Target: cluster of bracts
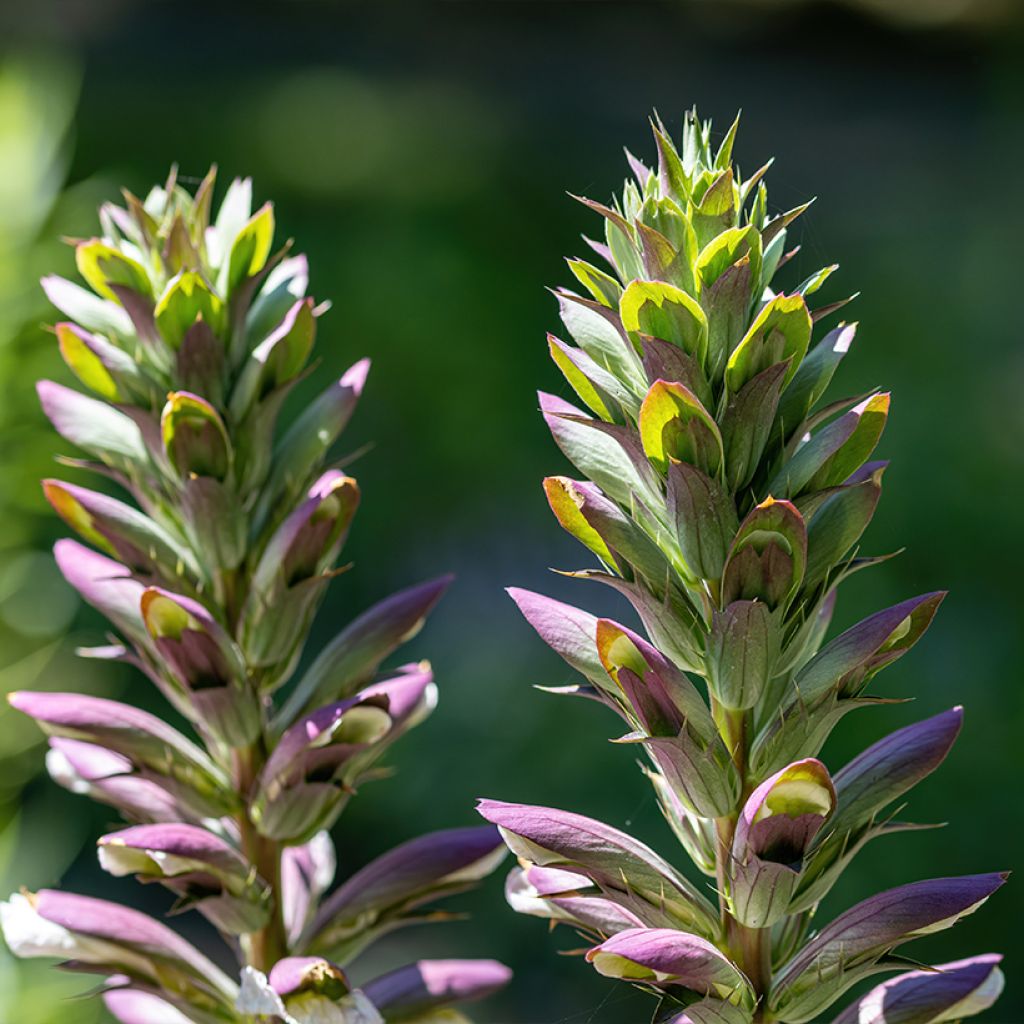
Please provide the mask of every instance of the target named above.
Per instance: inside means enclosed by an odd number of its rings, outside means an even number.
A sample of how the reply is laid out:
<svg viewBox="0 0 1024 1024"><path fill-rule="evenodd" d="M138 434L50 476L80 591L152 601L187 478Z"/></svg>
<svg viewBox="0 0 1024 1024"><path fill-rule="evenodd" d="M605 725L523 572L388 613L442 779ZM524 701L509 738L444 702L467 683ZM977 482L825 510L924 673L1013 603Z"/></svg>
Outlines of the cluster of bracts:
<svg viewBox="0 0 1024 1024"><path fill-rule="evenodd" d="M422 961L354 987L343 968L385 931L438 916L418 908L482 879L510 848L518 859L505 889L513 909L569 925L590 940L586 958L599 972L654 992L658 1024L806 1024L823 1019L850 988L881 972L902 971L840 1011L834 1024L941 1024L990 1007L1003 986L996 954L925 968L896 954L907 940L947 927L979 907L1005 880L1001 873L915 882L870 898L818 928L817 908L851 860L871 839L919 827L895 820L894 802L941 764L962 726L960 707L890 733L833 775L818 757L833 728L849 711L896 702L868 694L873 677L917 643L943 598L929 593L880 611L825 642L841 582L885 559L860 555L859 544L879 501L885 463L870 461L890 410L887 393L820 402L856 331L843 322L812 343L813 327L845 304L808 305L836 267L824 268L784 293L772 283L788 259L787 228L807 207L771 216L762 169L744 181L731 160L736 124L713 150L709 124L688 116L678 149L657 122L655 167L629 156L634 178L611 207L583 200L605 220L605 241L590 243L610 269L570 260L580 290L556 293L572 345L550 336L550 355L585 408L542 393L541 410L557 444L584 479L547 478L544 491L559 523L595 555L601 568L569 574L611 586L629 601L647 634L529 591L511 592L529 623L583 679L558 691L601 701L621 717L679 845L707 879L698 885L662 856L619 830L568 811L483 800L478 810L490 824L416 838L367 865L331 892L335 856L328 830L390 744L432 710L437 693L425 662L382 672L380 666L419 626L448 581L429 582L386 599L349 624L295 680L296 665L360 499L356 482L328 459L361 391L368 364L358 363L278 433L277 414L308 364L317 318L303 257L272 253L272 208L252 212L250 183L235 181L211 223L212 173L192 196L174 182L100 211L104 236L77 244L77 264L91 291L57 278L43 284L68 321L56 327L68 367L96 397L44 381L40 400L59 433L135 499L135 506L67 482L44 483L52 506L94 549L63 540L55 551L65 578L117 628L110 645L82 653L135 664L190 724L195 740L141 709L75 693L17 693L11 700L50 736L49 771L63 785L117 807L132 825L100 839L100 862L110 873L159 881L214 924L238 955L240 975L231 978L164 925L131 909L54 891L16 895L3 907L3 931L16 954L59 956L71 967L104 975L104 1000L122 1024L280 1020L289 1024L460 1021L449 1004L491 994L510 974L494 961Z"/></svg>

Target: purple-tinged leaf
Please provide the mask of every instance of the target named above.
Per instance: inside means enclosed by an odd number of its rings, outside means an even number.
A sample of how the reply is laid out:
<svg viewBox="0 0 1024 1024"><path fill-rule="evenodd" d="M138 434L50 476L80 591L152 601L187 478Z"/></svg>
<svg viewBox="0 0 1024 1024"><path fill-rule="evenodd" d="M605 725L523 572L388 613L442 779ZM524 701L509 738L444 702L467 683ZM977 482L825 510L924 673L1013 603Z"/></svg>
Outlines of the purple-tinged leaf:
<svg viewBox="0 0 1024 1024"><path fill-rule="evenodd" d="M279 996L286 997L305 991L315 992L336 1000L347 994L350 987L346 976L340 967L321 957L289 957L277 962L268 975L269 984Z"/></svg>
<svg viewBox="0 0 1024 1024"><path fill-rule="evenodd" d="M800 587L805 573L807 553L807 532L803 518L792 503L769 497L752 509L740 525L728 554L722 580L722 604L727 605L737 600L762 600L773 610L787 603Z"/></svg>
<svg viewBox="0 0 1024 1024"><path fill-rule="evenodd" d="M830 831L846 831L867 820L879 810L903 794L938 768L948 754L960 731L964 710L959 706L930 718L895 731L864 751L837 773L834 779L838 803L837 811L830 824Z"/></svg>
<svg viewBox="0 0 1024 1024"><path fill-rule="evenodd" d="M53 780L70 791L117 808L129 820L144 822L174 822L188 819L188 812L156 778L136 773L135 765L128 758L97 745L76 740L55 737L50 739L46 760L47 771Z"/></svg>
<svg viewBox="0 0 1024 1024"><path fill-rule="evenodd" d="M588 877L559 869L543 868L528 863L514 868L506 878L505 893L507 902L517 912L550 920L555 924L564 923L602 939L628 928L654 926L660 923L660 914L655 913L646 921L630 910L602 896L589 894L597 891Z"/></svg>
<svg viewBox="0 0 1024 1024"><path fill-rule="evenodd" d="M783 440L787 440L804 421L811 409L826 390L837 368L853 342L857 327L857 323L841 324L823 337L801 363L794 374L779 403L777 419L778 431Z"/></svg>
<svg viewBox="0 0 1024 1024"><path fill-rule="evenodd" d="M770 493L792 498L808 491L822 490L842 483L868 459L878 443L887 420L890 403L889 393L878 393L870 396L846 413L808 437L785 463L768 485Z"/></svg>
<svg viewBox="0 0 1024 1024"><path fill-rule="evenodd" d="M77 284L55 275L42 277L41 284L48 300L63 313L86 330L119 335L125 337L132 335L132 322L124 310L113 301L100 298Z"/></svg>
<svg viewBox="0 0 1024 1024"><path fill-rule="evenodd" d="M959 919L977 910L1006 880L1006 874L991 874L935 879L901 886L870 898L841 915L823 929L791 960L779 970L773 981L769 1006L772 1012L793 1024L802 1024L815 1019L854 983L880 970L892 969L884 959L892 949L914 938L950 927Z"/></svg>
<svg viewBox="0 0 1024 1024"><path fill-rule="evenodd" d="M907 600L868 617L828 643L798 674L796 681L802 700L809 701L836 688L844 693L858 694L874 674L906 653L920 638L928 627L946 592L936 592Z"/></svg>
<svg viewBox="0 0 1024 1024"><path fill-rule="evenodd" d="M157 984L168 983L184 995L191 988L230 1006L237 990L235 984L193 946L160 922L131 908L104 900L51 890L41 890L36 893L16 894L0 906L0 926L11 952L20 957L54 957L80 965L79 969L91 970L98 968L109 974L126 973L145 982Z"/></svg>
<svg viewBox="0 0 1024 1024"><path fill-rule="evenodd" d="M203 751L162 720L140 709L115 701L74 693L22 692L10 693L7 698L13 707L35 719L48 735L79 740L106 748L127 758L142 772L151 772L162 777L173 796L202 816L217 816L235 811L238 797L228 788L226 777Z"/></svg>
<svg viewBox="0 0 1024 1024"><path fill-rule="evenodd" d="M725 454L726 479L730 492L740 492L749 484L758 467L771 431L784 379L789 367L788 362L781 362L767 368L747 382L737 394L731 396L721 421L721 430Z"/></svg>
<svg viewBox="0 0 1024 1024"><path fill-rule="evenodd" d="M666 505L669 523L673 528L684 561L695 576L703 579L716 580L721 577L727 553L739 526L739 522L732 497L723 488L718 481L687 462L672 461L668 466L666 485Z"/></svg>
<svg viewBox="0 0 1024 1024"><path fill-rule="evenodd" d="M260 507L260 520L272 517L282 501L286 504L306 487L351 418L362 392L370 366L369 359L363 359L348 369L341 378L310 403L289 428L275 449L271 475L264 492L264 500Z"/></svg>
<svg viewBox="0 0 1024 1024"><path fill-rule="evenodd" d="M53 550L58 567L64 577L86 602L99 611L133 639L148 644L148 635L141 617L139 603L145 586L133 578L127 567L88 548L73 540L63 539L56 542Z"/></svg>
<svg viewBox="0 0 1024 1024"><path fill-rule="evenodd" d="M620 440L626 441L626 436L604 434L595 427L602 422L589 419L579 409L557 397L541 392L538 396L542 413L556 443L567 459L587 478L591 480L608 496L627 508L631 503L631 496L650 494L653 483L653 473L649 477L638 463L636 453L623 448ZM643 460L643 453L639 450L639 458Z"/></svg>
<svg viewBox="0 0 1024 1024"><path fill-rule="evenodd" d="M220 930L229 934L249 934L265 926L271 913L271 890L236 849L204 828L182 822L136 826L103 836L99 841L99 858L102 867L117 878L134 873L143 881L159 880L179 896L181 906L198 909Z"/></svg>
<svg viewBox="0 0 1024 1024"><path fill-rule="evenodd" d="M334 845L327 831L321 831L305 844L288 846L283 850L281 860L281 881L279 894L282 914L290 945L294 947L323 896L334 881L336 866L336 858Z"/></svg>
<svg viewBox="0 0 1024 1024"><path fill-rule="evenodd" d="M623 668L629 669L642 683L642 694L637 686L632 689L633 696L651 702L652 714L665 725L666 731L657 735L676 735L685 721L701 739L710 739L717 732L707 704L688 677L649 642L628 628L608 619L599 619L593 632L598 658L605 671L626 692L619 674ZM650 732L654 722L641 717L641 722Z"/></svg>
<svg viewBox="0 0 1024 1024"><path fill-rule="evenodd" d="M745 1005L753 1004L754 995L745 976L716 946L699 936L670 929L631 929L619 933L589 951L585 956L603 976L660 985L680 986L704 995L712 995L730 999Z"/></svg>
<svg viewBox="0 0 1024 1024"><path fill-rule="evenodd" d="M235 644L206 608L196 600L151 586L142 593L140 604L143 620L162 662L175 682L185 690L192 710L191 717L230 747L243 747L253 742L262 727L256 696L249 687L245 665Z"/></svg>
<svg viewBox="0 0 1024 1024"><path fill-rule="evenodd" d="M103 1001L109 1013L121 1024L193 1024L190 1019L168 1002L151 993L124 988L117 988L104 993Z"/></svg>
<svg viewBox="0 0 1024 1024"><path fill-rule="evenodd" d="M588 877L611 899L622 896L636 897L667 914L683 927L692 927L702 934L713 936L718 932L717 914L704 897L675 869L648 847L616 829L580 815L550 808L481 800L477 810L487 820L499 826L506 842L514 854L542 867L562 867Z"/></svg>
<svg viewBox="0 0 1024 1024"><path fill-rule="evenodd" d="M452 576L445 576L399 591L373 606L351 622L320 652L285 703L274 724L279 729L284 728L305 710L321 702L327 702L349 695L370 679L387 656L418 633L429 614L451 582Z"/></svg>
<svg viewBox="0 0 1024 1024"><path fill-rule="evenodd" d="M61 518L84 538L137 572L154 573L173 578L187 573L193 579L199 578L199 571L191 552L151 519L133 507L101 493L47 478L43 483L44 495Z"/></svg>
<svg viewBox="0 0 1024 1024"><path fill-rule="evenodd" d="M598 619L589 613L540 594L518 588L508 588L508 592L526 619L546 644L574 669L583 675L602 691L610 691L609 681L598 652L596 639Z"/></svg>
<svg viewBox="0 0 1024 1024"><path fill-rule="evenodd" d="M1004 986L1004 978L999 966L1003 956L988 954L936 966L932 969L913 971L887 981L876 987L847 1008L834 1020L832 1024L942 1024L958 1021L986 1010L997 1000Z"/></svg>
<svg viewBox="0 0 1024 1024"><path fill-rule="evenodd" d="M118 469L129 469L148 464L149 458L139 428L131 418L109 404L48 380L37 382L37 392L43 411L61 437L86 451L106 464Z"/></svg>
<svg viewBox="0 0 1024 1024"><path fill-rule="evenodd" d="M512 971L495 960L421 960L370 980L363 987L364 993L387 1019L419 1019L420 1015L451 1005L483 999L504 987L511 980Z"/></svg>
<svg viewBox="0 0 1024 1024"><path fill-rule="evenodd" d="M463 891L491 873L506 855L500 837L494 828L485 826L445 830L424 835L398 846L372 861L349 878L322 904L309 931L308 949L330 955L338 950L349 955L356 944L375 938L372 931L399 923L407 912L423 903Z"/></svg>

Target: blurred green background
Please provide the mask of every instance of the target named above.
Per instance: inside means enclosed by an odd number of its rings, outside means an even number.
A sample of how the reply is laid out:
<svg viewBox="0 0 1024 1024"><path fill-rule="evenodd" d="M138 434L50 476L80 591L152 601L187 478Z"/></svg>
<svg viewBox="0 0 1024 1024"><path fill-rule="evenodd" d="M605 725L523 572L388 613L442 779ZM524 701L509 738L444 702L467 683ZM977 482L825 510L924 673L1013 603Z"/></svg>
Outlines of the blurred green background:
<svg viewBox="0 0 1024 1024"><path fill-rule="evenodd" d="M605 200L625 175L621 146L649 154L646 117L654 107L674 126L693 102L721 128L743 107L738 158L747 171L775 154L770 193L780 207L820 197L799 228L793 281L826 262L843 264L830 298L861 290L852 314L863 326L838 383L849 394L882 384L896 395L882 454L893 461L868 548L907 552L844 588L838 626L912 594L947 586L952 592L925 644L879 679L878 693L916 696L916 703L847 719L825 752L834 767L888 730L962 701L968 708L965 732L946 767L911 797L914 820L950 822L950 828L882 841L858 859L823 909L829 915L876 889L925 876L1016 867L1024 847L1019 778L1024 768L1020 514L1024 473L1024 347L1021 343L1024 125L1024 38L1013 0L865 0L861 3L680 3L208 4L38 0L0 12L0 687L82 688L158 707L142 678L74 659L74 645L101 637L103 626L56 575L47 548L61 532L36 484L62 449L38 412L31 382L40 375L68 376L42 323L53 319L35 282L44 271L72 272L72 254L59 237L94 233L94 207L123 184L140 193L176 160L187 178L218 162L222 176L254 175L258 200L274 199L281 230L311 256L313 292L335 304L321 326L322 377L372 354L372 380L346 443L375 447L356 464L365 502L347 551L356 565L335 587L317 625L316 643L366 604L411 581L454 569L459 580L408 654L433 659L443 698L434 717L396 748L397 778L368 788L341 821L341 871L423 830L472 822L479 794L569 807L629 829L673 857L673 843L628 749L607 744L618 724L597 707L557 700L530 687L567 681L569 672L531 633L501 589L515 583L626 616L608 595L546 573L587 562L549 516L539 482L565 467L538 417L534 389L568 390L547 358L542 333L558 324L546 286L568 281L561 257L579 253L595 219L565 196L566 190ZM508 1024L644 1022L651 1004L557 953L580 943L508 911L497 879L461 904L474 912L468 922L403 934L377 948L365 971L421 956L494 955L516 967L514 986L479 1010L478 1020ZM0 888L65 884L162 910L161 894L101 875L91 845L111 814L59 789L45 777L37 731L0 710ZM1018 879L978 916L909 950L924 960L996 949L1008 954L1009 990L988 1021L1024 1022L1024 987L1017 983L1024 892ZM100 1022L94 1002L67 1001L90 986L37 963L17 964L0 950L0 1023ZM199 943L209 936L187 916L179 924Z"/></svg>

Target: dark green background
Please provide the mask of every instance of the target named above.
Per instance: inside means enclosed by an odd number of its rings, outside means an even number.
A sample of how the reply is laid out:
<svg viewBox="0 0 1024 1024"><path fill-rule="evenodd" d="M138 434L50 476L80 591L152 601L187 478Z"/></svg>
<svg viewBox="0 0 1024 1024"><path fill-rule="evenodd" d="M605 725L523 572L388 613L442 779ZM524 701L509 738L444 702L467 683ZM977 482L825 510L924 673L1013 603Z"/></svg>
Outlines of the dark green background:
<svg viewBox="0 0 1024 1024"><path fill-rule="evenodd" d="M582 253L581 232L599 229L566 190L605 200L625 175L621 146L649 154L646 118L653 107L674 126L693 102L721 128L743 107L738 159L747 172L774 154L769 193L778 208L820 197L800 226L793 281L825 263L842 263L827 297L862 291L852 311L862 328L837 384L849 394L878 385L894 391L893 414L880 451L893 462L867 548L907 552L844 588L838 626L915 593L946 587L952 592L926 642L877 681L876 692L917 701L848 719L825 752L833 768L886 731L963 701L966 730L945 768L912 796L913 820L950 822L946 829L882 841L857 860L822 911L826 917L877 889L920 877L1016 867L1021 857L1021 511L1024 428L1022 320L1024 97L1020 24L994 3L891 4L902 21L835 4L692 4L212 5L42 2L7 11L0 109L0 431L0 685L90 689L158 707L143 680L76 662L70 649L103 634L97 616L74 605L42 554L61 532L35 485L61 447L36 410L31 380L44 372L66 381L34 282L42 271L72 269L57 236L93 233L93 207L123 184L141 192L176 160L185 176L199 176L215 160L223 176L254 175L258 200L274 199L280 230L311 256L313 292L335 304L320 330L321 381L367 353L374 358L370 384L345 444L375 446L356 466L365 499L347 551L355 567L336 584L316 627L315 645L370 602L413 580L454 569L458 581L408 654L433 660L443 697L435 716L396 748L397 778L366 789L340 823L339 854L343 871L421 830L474 822L473 799L481 795L568 807L632 830L673 858L673 844L629 750L606 743L620 724L598 708L545 696L530 685L566 682L570 674L522 621L501 587L520 584L626 616L606 594L550 576L546 567L576 568L588 561L548 515L539 480L566 468L536 412L535 388L568 392L546 355L544 330L557 328L555 304L543 286L568 282L563 256ZM574 935L510 913L497 878L470 899L471 921L401 934L355 973L418 956L494 955L517 969L513 987L478 1011L480 1021L535 1024L645 1021L651 1004L555 952L579 945ZM162 894L101 875L90 845L112 816L39 776L42 753L32 728L0 711L0 875L6 888L57 882L162 909ZM1008 955L1009 990L989 1021L1024 1021L1017 934L1024 904L1019 880L956 930L908 949L925 960L999 949ZM0 1019L6 1024L99 1021L94 1004L64 1000L86 986L0 954ZM63 144L51 153L72 103L77 108Z"/></svg>

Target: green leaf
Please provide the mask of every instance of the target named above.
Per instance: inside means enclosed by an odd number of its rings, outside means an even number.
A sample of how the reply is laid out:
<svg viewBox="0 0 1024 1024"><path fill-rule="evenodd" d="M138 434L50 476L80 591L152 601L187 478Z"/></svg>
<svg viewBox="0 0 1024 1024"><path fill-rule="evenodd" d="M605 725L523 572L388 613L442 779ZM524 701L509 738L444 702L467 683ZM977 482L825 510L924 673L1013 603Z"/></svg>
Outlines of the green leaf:
<svg viewBox="0 0 1024 1024"><path fill-rule="evenodd" d="M712 182L700 201L693 210L692 221L699 246L704 247L716 236L734 225L737 216L736 201L732 168L727 166Z"/></svg>
<svg viewBox="0 0 1024 1024"><path fill-rule="evenodd" d="M656 479L632 431L586 417L575 407L554 396L541 394L540 401L545 420L556 443L568 460L587 478L592 481L607 495L625 507L631 507L636 497L656 494Z"/></svg>
<svg viewBox="0 0 1024 1024"><path fill-rule="evenodd" d="M712 626L708 639L705 663L708 682L717 699L723 706L734 710L749 709L756 705L773 673L779 647L778 628L766 604L760 601L740 600L731 603L723 610L714 612Z"/></svg>
<svg viewBox="0 0 1024 1024"><path fill-rule="evenodd" d="M685 461L714 477L719 471L724 457L721 437L716 423L696 397L682 384L658 380L653 384L641 406L639 420L640 436L644 451L653 464L663 473L667 471L670 460Z"/></svg>
<svg viewBox="0 0 1024 1024"><path fill-rule="evenodd" d="M784 440L793 434L828 387L836 370L852 344L858 324L843 324L831 331L814 347L800 364L780 399L778 411L778 429Z"/></svg>
<svg viewBox="0 0 1024 1024"><path fill-rule="evenodd" d="M618 571L619 567L614 555L598 532L588 523L581 510L584 499L582 494L577 491L572 480L565 477L548 477L543 482L544 490L551 510L562 527L591 551L609 568Z"/></svg>
<svg viewBox="0 0 1024 1024"><path fill-rule="evenodd" d="M795 496L807 491L823 490L842 483L866 461L874 450L879 440L888 416L890 397L888 393L880 393L870 397L850 411L821 429L799 447L793 457L784 464L768 486L771 493Z"/></svg>
<svg viewBox="0 0 1024 1024"><path fill-rule="evenodd" d="M638 332L654 336L676 344L699 363L703 364L707 351L708 329L707 319L699 304L681 289L664 282L634 280L625 289L619 306L623 325L628 332Z"/></svg>
<svg viewBox="0 0 1024 1024"><path fill-rule="evenodd" d="M808 560L804 586L810 587L826 577L828 571L840 561L859 539L871 521L881 494L882 467L876 470L869 479L857 484L842 487L825 501L810 520L808 531Z"/></svg>
<svg viewBox="0 0 1024 1024"><path fill-rule="evenodd" d="M575 358L571 348L549 333L548 338L549 353L553 361L577 395L592 412L606 422L613 422L616 418L612 410L612 399L594 384L594 378L599 373L604 375L603 379L616 380L602 370L581 350L575 350ZM576 362L579 357L591 364L592 372L589 377Z"/></svg>
<svg viewBox="0 0 1024 1024"><path fill-rule="evenodd" d="M229 296L245 279L255 276L264 266L269 256L274 234L274 217L272 204L267 203L242 227L233 243L228 261L225 266L226 275L222 269L223 283L222 293Z"/></svg>
<svg viewBox="0 0 1024 1024"><path fill-rule="evenodd" d="M116 402L123 399L117 383L98 353L103 352L106 357L120 358L132 364L131 358L101 338L87 334L69 323L59 323L56 328L59 349L65 362L79 380L88 388L110 402Z"/></svg>
<svg viewBox="0 0 1024 1024"><path fill-rule="evenodd" d="M162 337L168 346L177 351L186 332L201 318L208 324L213 332L218 335L223 332L223 304L220 298L212 292L200 274L194 271L182 270L169 281L154 310L155 321Z"/></svg>
<svg viewBox="0 0 1024 1024"><path fill-rule="evenodd" d="M760 233L750 225L744 228L731 228L722 232L708 242L700 252L697 263L699 274L705 287L712 285L727 270L745 258L750 261L752 281L757 281L760 277L762 253Z"/></svg>
<svg viewBox="0 0 1024 1024"><path fill-rule="evenodd" d="M173 392L168 395L160 420L161 436L168 460L182 478L197 476L223 480L229 471L232 459L232 446L222 419L213 406L199 396L186 392Z"/></svg>
<svg viewBox="0 0 1024 1024"><path fill-rule="evenodd" d="M756 375L776 363L791 360L783 385L790 383L807 351L812 331L812 322L804 298L798 295L791 296L779 295L765 305L740 343L730 356L726 368L726 383L729 391L734 394Z"/></svg>
<svg viewBox="0 0 1024 1024"><path fill-rule="evenodd" d="M671 462L668 467L666 485L666 502L669 522L673 525L683 559L696 577L709 580L717 580L721 577L727 553L739 526L739 522L732 497L716 480L686 462Z"/></svg>
<svg viewBox="0 0 1024 1024"><path fill-rule="evenodd" d="M731 491L738 492L750 483L758 467L773 425L783 380L789 365L784 361L766 369L747 382L737 394L732 396L720 423L726 460L726 480Z"/></svg>
<svg viewBox="0 0 1024 1024"><path fill-rule="evenodd" d="M121 306L115 301L104 300L78 285L54 274L42 279L41 284L49 301L67 317L86 330L127 337L133 333L132 321Z"/></svg>
<svg viewBox="0 0 1024 1024"><path fill-rule="evenodd" d="M152 290L149 278L143 266L116 248L98 239L92 239L77 246L75 252L78 271L87 282L101 297L121 303L111 285L126 287L144 296L151 296Z"/></svg>
<svg viewBox="0 0 1024 1024"><path fill-rule="evenodd" d="M594 299L603 305L612 308L617 308L622 291L622 286L610 275L580 259L570 259L566 261L570 269L579 282L585 287Z"/></svg>
<svg viewBox="0 0 1024 1024"><path fill-rule="evenodd" d="M559 304L560 318L575 342L599 367L603 368L628 387L641 393L645 387L645 381L637 354L630 341L622 332L616 312L589 300L560 291L556 294Z"/></svg>

